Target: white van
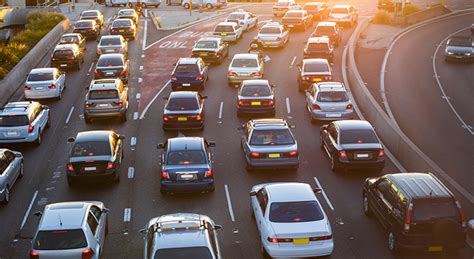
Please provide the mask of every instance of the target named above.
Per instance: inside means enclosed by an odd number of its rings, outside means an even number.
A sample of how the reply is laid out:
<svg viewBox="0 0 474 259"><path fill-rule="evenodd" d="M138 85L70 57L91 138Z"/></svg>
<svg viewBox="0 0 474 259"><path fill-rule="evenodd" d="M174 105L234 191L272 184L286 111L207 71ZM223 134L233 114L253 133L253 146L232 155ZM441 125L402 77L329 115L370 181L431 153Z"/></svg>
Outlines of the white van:
<svg viewBox="0 0 474 259"><path fill-rule="evenodd" d="M227 6L227 0L192 0L192 7L194 8L198 8L200 7L209 9L216 8L220 8L226 6ZM191 0L182 0L182 5L185 9L189 9L191 6Z"/></svg>

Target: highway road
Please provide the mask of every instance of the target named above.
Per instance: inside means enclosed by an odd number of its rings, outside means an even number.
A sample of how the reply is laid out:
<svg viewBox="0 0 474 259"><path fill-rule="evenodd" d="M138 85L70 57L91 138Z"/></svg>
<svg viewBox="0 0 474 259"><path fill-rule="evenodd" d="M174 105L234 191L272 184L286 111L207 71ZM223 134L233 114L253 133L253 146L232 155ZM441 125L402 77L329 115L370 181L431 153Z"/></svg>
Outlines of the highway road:
<svg viewBox="0 0 474 259"><path fill-rule="evenodd" d="M130 106L128 122L104 121L86 125L82 116L83 98L86 92L85 87L91 81L96 42L89 42L85 65L81 71L67 73L68 88L61 101L47 102L52 112L52 127L46 131L41 146L15 145L14 149L22 152L25 157L25 176L13 189L10 204L0 207L1 223L0 258L26 258L29 251L31 239L39 221L32 213L42 210L47 203L77 200L102 200L111 211L109 231L104 250L104 258L140 258L143 254L143 237L138 231L152 218L159 215L177 212L189 212L206 214L224 227L219 233L220 243L224 258L260 258L257 229L251 216L250 199L248 193L251 187L258 183L284 181L298 181L321 187L326 195L317 195L332 224L335 241L335 249L331 258L392 258L386 246L386 233L376 220L366 218L362 212L361 193L363 180L372 174L364 172L334 174L330 169L329 160L319 147L319 124L312 124L303 104L305 98L297 90L296 65L302 58L302 48L311 30L304 32L292 32L290 43L284 49L265 51L271 59L265 66L265 77L276 85L277 117L284 118L297 126L293 131L299 144L301 164L297 172L274 171L247 173L243 156L239 144L241 132L236 129L246 120L235 116L236 89L227 87L226 74L229 61L211 67L210 80L203 94L210 97L205 104L206 124L204 132L162 132L161 119L164 103L161 97L169 95L170 87L165 87L168 73L179 56L189 56L193 35L205 34L211 26L224 18L208 21L206 26L192 26L174 34L154 31L149 25L147 38L157 40L166 35L171 35L167 40L174 41L187 34L183 41L189 42L177 51L161 46L165 40L155 44L151 40L143 44L145 19L141 19L137 40L130 42L130 53L132 68L130 82ZM159 191L159 173L157 144L177 135L202 136L214 142L216 192L208 194L180 195L161 195ZM126 136L125 159L121 169L122 181L118 184L89 184L72 188L68 187L65 174L65 166L70 146L66 140L81 130L112 129ZM341 59L343 48L353 29L344 29L343 42L336 52L334 70L336 80L341 80ZM231 45L231 54L246 52L249 43L257 33L255 29L245 34L240 42ZM259 15L261 20L272 19L269 5L256 5L246 9ZM107 20L117 12L117 8L101 8ZM397 168L389 161L383 173L399 172ZM433 255L407 255L406 258L433 258ZM463 250L458 253L458 258L467 258L467 251ZM441 253L435 258L451 258Z"/></svg>

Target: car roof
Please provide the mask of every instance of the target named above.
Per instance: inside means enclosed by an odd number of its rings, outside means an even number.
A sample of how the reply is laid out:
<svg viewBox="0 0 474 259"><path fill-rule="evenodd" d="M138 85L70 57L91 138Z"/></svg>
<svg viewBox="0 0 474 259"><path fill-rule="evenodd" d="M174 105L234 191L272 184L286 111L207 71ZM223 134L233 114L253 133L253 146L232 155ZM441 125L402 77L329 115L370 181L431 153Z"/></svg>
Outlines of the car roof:
<svg viewBox="0 0 474 259"><path fill-rule="evenodd" d="M255 119L250 121L254 128L255 129L260 129L265 128L263 129L276 128L288 128L288 124L285 120L281 119L273 118L270 118L266 119Z"/></svg>
<svg viewBox="0 0 474 259"><path fill-rule="evenodd" d="M178 60L178 64L197 64L197 63L200 58L181 58Z"/></svg>
<svg viewBox="0 0 474 259"><path fill-rule="evenodd" d="M90 85L89 90L104 90L117 89L119 85L120 79L116 78L114 79L97 79L92 81Z"/></svg>
<svg viewBox="0 0 474 259"><path fill-rule="evenodd" d="M55 69L57 68L35 68L31 70L29 74L36 73L52 73L57 70Z"/></svg>
<svg viewBox="0 0 474 259"><path fill-rule="evenodd" d="M335 121L334 123L339 129L344 130L364 130L362 129L368 130L372 130L373 132L373 127L368 121L362 120L341 120L339 121Z"/></svg>
<svg viewBox="0 0 474 259"><path fill-rule="evenodd" d="M177 138L172 138L168 139L168 150L176 151L177 150L202 150L202 147L204 139L201 137L175 137Z"/></svg>
<svg viewBox="0 0 474 259"><path fill-rule="evenodd" d="M77 50L78 48L77 44L59 44L61 45L55 45L57 46L53 49L56 51L57 50Z"/></svg>
<svg viewBox="0 0 474 259"><path fill-rule="evenodd" d="M265 23L262 27L262 28L265 27L278 27L282 26L282 24L278 22L274 21L272 21Z"/></svg>
<svg viewBox="0 0 474 259"><path fill-rule="evenodd" d="M309 184L303 183L290 182L288 183L274 183L266 184L265 188L272 202L284 202L301 201L305 201L316 200L314 192Z"/></svg>
<svg viewBox="0 0 474 259"><path fill-rule="evenodd" d="M174 98L193 98L199 95L199 93L195 91L174 91L170 93L169 98L169 99Z"/></svg>
<svg viewBox="0 0 474 259"><path fill-rule="evenodd" d="M303 59L303 64L314 64L318 63L320 64L324 63L325 64L329 64L327 60L328 59L316 58L313 58L309 59Z"/></svg>
<svg viewBox="0 0 474 259"><path fill-rule="evenodd" d="M331 8L347 8L351 7L351 5L343 4L338 4L340 5L335 5Z"/></svg>
<svg viewBox="0 0 474 259"><path fill-rule="evenodd" d="M316 24L318 25L316 26L336 26L336 22L320 22Z"/></svg>
<svg viewBox="0 0 474 259"><path fill-rule="evenodd" d="M66 33L64 34L60 37L71 36L81 36L81 34L79 33Z"/></svg>
<svg viewBox="0 0 474 259"><path fill-rule="evenodd" d="M108 54L101 54L99 58L100 61L100 59L113 58L124 58L124 55L119 53L110 53Z"/></svg>
<svg viewBox="0 0 474 259"><path fill-rule="evenodd" d="M220 25L226 26L230 26L237 25L237 23L233 22L221 22L216 26L222 26Z"/></svg>
<svg viewBox="0 0 474 259"><path fill-rule="evenodd" d="M80 132L77 135L75 142L79 142L99 141L105 141L109 142L110 138L110 136L113 132L114 131L104 130L94 130L90 131L86 131Z"/></svg>
<svg viewBox="0 0 474 259"><path fill-rule="evenodd" d="M250 59L248 58L258 59L258 55L257 54L247 53L241 53L239 54L235 54L233 58L234 59L241 58L245 58Z"/></svg>
<svg viewBox="0 0 474 259"><path fill-rule="evenodd" d="M39 231L43 230L66 229L74 229L81 228L86 214L91 203L83 202L62 202L60 203L55 203L47 205L44 210L38 229Z"/></svg>
<svg viewBox="0 0 474 259"><path fill-rule="evenodd" d="M37 104L37 102L26 101L22 101L20 102L13 102L7 103L4 107L0 108L0 114L5 115L28 115L30 106L33 104Z"/></svg>
<svg viewBox="0 0 474 259"><path fill-rule="evenodd" d="M405 192L410 198L417 199L421 199L428 198L453 197L452 193L433 175L429 173L410 172L412 173L405 173L391 174L385 175L389 180L396 184L396 186Z"/></svg>
<svg viewBox="0 0 474 259"><path fill-rule="evenodd" d="M96 23L95 20L87 19L79 19L81 20L77 20L74 24L82 22L89 23Z"/></svg>
<svg viewBox="0 0 474 259"><path fill-rule="evenodd" d="M333 92L335 91L346 92L346 90L344 86L341 82L321 82L316 85L319 91L323 92L325 91L329 91Z"/></svg>
<svg viewBox="0 0 474 259"><path fill-rule="evenodd" d="M269 81L265 79L254 79L250 80L245 80L242 82L242 86L249 85L263 85L267 86L269 85Z"/></svg>
<svg viewBox="0 0 474 259"><path fill-rule="evenodd" d="M327 37L310 37L307 42L310 43L328 43L328 44L330 43L330 39Z"/></svg>

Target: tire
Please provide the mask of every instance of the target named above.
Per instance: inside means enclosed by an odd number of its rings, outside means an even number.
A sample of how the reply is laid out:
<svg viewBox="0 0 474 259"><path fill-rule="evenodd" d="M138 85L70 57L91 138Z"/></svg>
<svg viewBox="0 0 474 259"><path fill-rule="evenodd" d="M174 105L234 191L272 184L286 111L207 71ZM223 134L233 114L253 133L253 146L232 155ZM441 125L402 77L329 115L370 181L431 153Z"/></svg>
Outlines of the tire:
<svg viewBox="0 0 474 259"><path fill-rule="evenodd" d="M372 215L372 210L371 210L368 198L365 192L363 194L363 209L364 213L367 217L371 217L373 214Z"/></svg>
<svg viewBox="0 0 474 259"><path fill-rule="evenodd" d="M186 3L182 6L186 9L189 9L190 7L191 6L187 3Z"/></svg>
<svg viewBox="0 0 474 259"><path fill-rule="evenodd" d="M85 115L84 114L84 119L86 124L90 124L92 121L92 119Z"/></svg>
<svg viewBox="0 0 474 259"><path fill-rule="evenodd" d="M400 248L396 239L395 235L390 231L388 235L387 242L388 248L391 253L395 255L401 254L400 253Z"/></svg>
<svg viewBox="0 0 474 259"><path fill-rule="evenodd" d="M67 175L67 182L68 186L70 186L71 187L75 185L74 180L71 176Z"/></svg>
<svg viewBox="0 0 474 259"><path fill-rule="evenodd" d="M117 183L120 182L120 173L117 171L115 171L113 177L114 175L113 180L113 181Z"/></svg>
<svg viewBox="0 0 474 259"><path fill-rule="evenodd" d="M39 144L40 146L42 141L41 138L41 133L39 130L38 134L38 138L34 141L35 145L39 146Z"/></svg>
<svg viewBox="0 0 474 259"><path fill-rule="evenodd" d="M208 3L207 5L206 3L206 8L209 9L213 9L213 8L212 4Z"/></svg>
<svg viewBox="0 0 474 259"><path fill-rule="evenodd" d="M18 178L19 176L19 178L23 178L24 174L24 167L23 160L20 165L20 170Z"/></svg>
<svg viewBox="0 0 474 259"><path fill-rule="evenodd" d="M338 162L333 154L331 157L331 170L336 173L337 173L341 171L341 167L339 163L339 160Z"/></svg>
<svg viewBox="0 0 474 259"><path fill-rule="evenodd" d="M321 135L320 138L320 148L323 149L324 149L324 146L323 141Z"/></svg>
<svg viewBox="0 0 474 259"><path fill-rule="evenodd" d="M50 128L51 124L51 119L49 115L45 126L46 128Z"/></svg>
<svg viewBox="0 0 474 259"><path fill-rule="evenodd" d="M121 114L120 120L123 122L126 122L127 120L127 111L125 111L125 112Z"/></svg>
<svg viewBox="0 0 474 259"><path fill-rule="evenodd" d="M108 217L106 221L105 231L105 235L107 236L109 232L109 228Z"/></svg>

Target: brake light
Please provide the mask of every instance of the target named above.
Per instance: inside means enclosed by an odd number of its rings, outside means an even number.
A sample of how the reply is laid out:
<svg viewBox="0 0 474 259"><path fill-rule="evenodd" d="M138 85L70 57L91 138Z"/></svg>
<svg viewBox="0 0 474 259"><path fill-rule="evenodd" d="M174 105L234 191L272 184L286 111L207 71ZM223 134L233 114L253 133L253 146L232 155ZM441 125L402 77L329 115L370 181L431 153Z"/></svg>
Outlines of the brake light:
<svg viewBox="0 0 474 259"><path fill-rule="evenodd" d="M113 102L113 105L118 106L123 106L123 102L121 101L117 102Z"/></svg>
<svg viewBox="0 0 474 259"><path fill-rule="evenodd" d="M214 52L213 55L213 56L217 56L215 57L219 56L219 53L218 52Z"/></svg>
<svg viewBox="0 0 474 259"><path fill-rule="evenodd" d="M50 89L56 89L56 85L52 84L47 87Z"/></svg>
<svg viewBox="0 0 474 259"><path fill-rule="evenodd" d="M177 80L177 79L176 75L171 75L170 79L171 77L171 80Z"/></svg>
<svg viewBox="0 0 474 259"><path fill-rule="evenodd" d="M255 72L251 73L251 76L260 76L261 75L260 72Z"/></svg>
<svg viewBox="0 0 474 259"><path fill-rule="evenodd" d="M163 121L169 121L169 117L167 115L163 115Z"/></svg>
<svg viewBox="0 0 474 259"><path fill-rule="evenodd" d="M88 29L88 32L93 32L95 30L93 29Z"/></svg>
<svg viewBox="0 0 474 259"><path fill-rule="evenodd" d="M339 151L339 157L341 157L346 158L347 156L346 152L344 151Z"/></svg>
<svg viewBox="0 0 474 259"><path fill-rule="evenodd" d="M326 236L310 237L309 240L312 241L317 241L328 240L332 239L332 235L328 235Z"/></svg>
<svg viewBox="0 0 474 259"><path fill-rule="evenodd" d="M284 39L281 37L277 37L276 40L278 41L282 41Z"/></svg>
<svg viewBox="0 0 474 259"><path fill-rule="evenodd" d="M193 117L195 118L194 119L198 121L200 121L202 119L201 115L197 115Z"/></svg>
<svg viewBox="0 0 474 259"><path fill-rule="evenodd" d="M162 171L161 175L161 179L169 179L169 175L166 171Z"/></svg>
<svg viewBox="0 0 474 259"><path fill-rule="evenodd" d="M411 217L412 213L413 205L414 204L410 203L406 212L404 223L403 233L408 233L410 229Z"/></svg>
<svg viewBox="0 0 474 259"><path fill-rule="evenodd" d="M92 104L90 103L85 103L85 108L91 108L92 106Z"/></svg>
<svg viewBox="0 0 474 259"><path fill-rule="evenodd" d="M30 259L39 259L39 253L32 251L30 253Z"/></svg>
<svg viewBox="0 0 474 259"><path fill-rule="evenodd" d="M291 242L294 240L291 238L276 238L268 237L267 240L271 243L278 243Z"/></svg>
<svg viewBox="0 0 474 259"><path fill-rule="evenodd" d="M384 151L382 150L380 150L378 154L379 157L384 157L385 155Z"/></svg>
<svg viewBox="0 0 474 259"><path fill-rule="evenodd" d="M24 90L31 90L31 87L27 85L25 85L24 88Z"/></svg>
<svg viewBox="0 0 474 259"><path fill-rule="evenodd" d="M82 253L82 259L89 259L93 257L95 253L94 252L91 248L89 248L85 249Z"/></svg>
<svg viewBox="0 0 474 259"><path fill-rule="evenodd" d="M251 152L250 156L251 154L251 157L255 158L259 158L260 157L260 153L258 152Z"/></svg>
<svg viewBox="0 0 474 259"><path fill-rule="evenodd" d="M228 76L237 76L237 73L235 72L229 71L228 74Z"/></svg>
<svg viewBox="0 0 474 259"><path fill-rule="evenodd" d="M312 107L314 110L321 110L321 107L317 104L313 104Z"/></svg>
<svg viewBox="0 0 474 259"><path fill-rule="evenodd" d="M121 75L126 75L127 70L125 69L123 69L120 74Z"/></svg>
<svg viewBox="0 0 474 259"><path fill-rule="evenodd" d="M465 228L467 226L466 219L464 212L459 202L457 201L455 201L457 207L460 215L460 219L462 224L462 227Z"/></svg>
<svg viewBox="0 0 474 259"><path fill-rule="evenodd" d="M34 126L32 125L28 125L28 133L32 133L34 129Z"/></svg>
<svg viewBox="0 0 474 259"><path fill-rule="evenodd" d="M346 107L346 109L349 109L347 110L352 109L353 109L353 105L352 104L348 104Z"/></svg>
<svg viewBox="0 0 474 259"><path fill-rule="evenodd" d="M196 80L203 80L203 76L201 75L197 75L196 78Z"/></svg>
<svg viewBox="0 0 474 259"><path fill-rule="evenodd" d="M100 73L96 68L94 71L95 76L96 75L100 75Z"/></svg>
<svg viewBox="0 0 474 259"><path fill-rule="evenodd" d="M288 153L290 155L288 156L294 157L298 156L298 152L297 151L293 151Z"/></svg>
<svg viewBox="0 0 474 259"><path fill-rule="evenodd" d="M273 105L274 103L274 101L272 100L268 100L270 101L264 102L264 104L269 105Z"/></svg>
<svg viewBox="0 0 474 259"><path fill-rule="evenodd" d="M204 178L209 178L213 176L213 174L212 170L207 170L205 173Z"/></svg>
<svg viewBox="0 0 474 259"><path fill-rule="evenodd" d="M116 165L112 162L108 162L107 165L106 169L113 169L115 166Z"/></svg>
<svg viewBox="0 0 474 259"><path fill-rule="evenodd" d="M74 169L72 165L70 164L68 164L66 168L68 172L69 171L71 172L74 171Z"/></svg>

